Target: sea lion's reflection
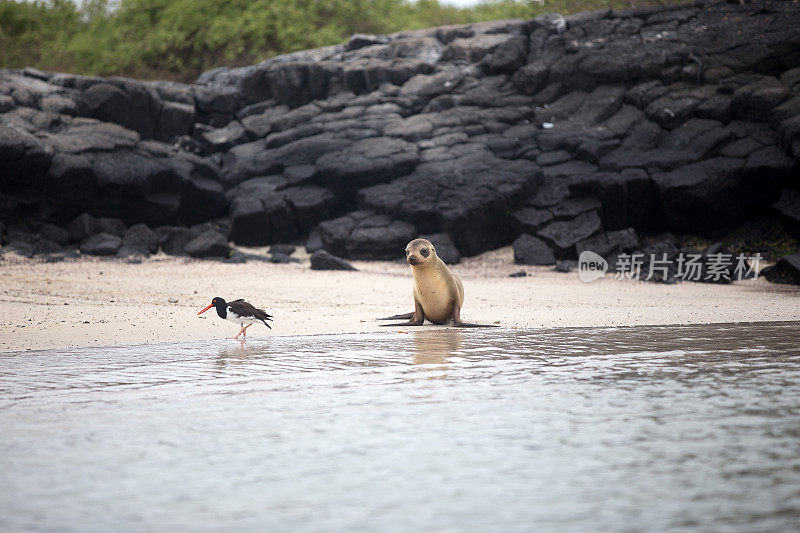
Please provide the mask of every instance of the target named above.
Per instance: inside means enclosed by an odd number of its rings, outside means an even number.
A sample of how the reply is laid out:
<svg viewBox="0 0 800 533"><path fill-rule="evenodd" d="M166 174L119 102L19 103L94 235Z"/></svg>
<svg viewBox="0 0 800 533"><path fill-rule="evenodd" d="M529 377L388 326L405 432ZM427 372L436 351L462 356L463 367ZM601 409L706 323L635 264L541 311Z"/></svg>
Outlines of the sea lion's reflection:
<svg viewBox="0 0 800 533"><path fill-rule="evenodd" d="M459 350L462 342L462 332L456 328L436 331L413 331L414 345L413 344L414 355L414 364L445 364L449 362L449 357Z"/></svg>
<svg viewBox="0 0 800 533"><path fill-rule="evenodd" d="M413 363L419 365L446 365L451 357L460 349L462 341L462 332L457 329L445 329L434 331L415 331L411 333L413 337L412 351L413 355ZM242 341L233 341L220 347L215 360L217 368L222 369L237 365L252 364L263 356L273 354L275 348L269 343L253 343Z"/></svg>

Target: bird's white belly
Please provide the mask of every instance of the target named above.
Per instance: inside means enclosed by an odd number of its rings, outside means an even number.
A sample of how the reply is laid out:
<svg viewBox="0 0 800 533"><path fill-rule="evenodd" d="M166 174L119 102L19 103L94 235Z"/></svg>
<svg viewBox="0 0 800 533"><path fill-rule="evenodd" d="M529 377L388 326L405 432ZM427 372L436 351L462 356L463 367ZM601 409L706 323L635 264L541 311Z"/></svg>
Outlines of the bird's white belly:
<svg viewBox="0 0 800 533"><path fill-rule="evenodd" d="M228 320L240 324L253 323L257 320L252 317L242 317L228 310L227 313L226 320Z"/></svg>

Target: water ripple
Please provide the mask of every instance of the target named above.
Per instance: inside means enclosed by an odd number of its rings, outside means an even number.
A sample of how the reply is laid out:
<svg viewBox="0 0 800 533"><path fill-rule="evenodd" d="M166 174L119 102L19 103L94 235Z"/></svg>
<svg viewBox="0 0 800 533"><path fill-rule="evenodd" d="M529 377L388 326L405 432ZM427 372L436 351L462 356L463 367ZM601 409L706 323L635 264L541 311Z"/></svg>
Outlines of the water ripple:
<svg viewBox="0 0 800 533"><path fill-rule="evenodd" d="M635 530L795 531L800 523L800 323L780 323L513 331L429 330L409 333L263 338L242 344L230 340L0 354L0 530L106 531L255 529L277 531L361 530L530 531Z"/></svg>

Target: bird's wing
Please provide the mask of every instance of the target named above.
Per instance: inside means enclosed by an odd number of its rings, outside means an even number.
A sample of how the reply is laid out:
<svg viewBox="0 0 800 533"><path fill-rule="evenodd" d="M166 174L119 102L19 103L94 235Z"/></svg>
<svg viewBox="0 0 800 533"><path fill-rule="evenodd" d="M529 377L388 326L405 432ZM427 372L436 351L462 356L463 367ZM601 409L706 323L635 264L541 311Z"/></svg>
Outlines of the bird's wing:
<svg viewBox="0 0 800 533"><path fill-rule="evenodd" d="M230 310L240 316L255 316L254 313L257 309L249 303L242 299L238 299L227 303Z"/></svg>
<svg viewBox="0 0 800 533"><path fill-rule="evenodd" d="M230 310L240 316L251 317L262 320L267 320L272 318L271 315L267 314L264 310L256 308L251 304L240 298L229 303Z"/></svg>

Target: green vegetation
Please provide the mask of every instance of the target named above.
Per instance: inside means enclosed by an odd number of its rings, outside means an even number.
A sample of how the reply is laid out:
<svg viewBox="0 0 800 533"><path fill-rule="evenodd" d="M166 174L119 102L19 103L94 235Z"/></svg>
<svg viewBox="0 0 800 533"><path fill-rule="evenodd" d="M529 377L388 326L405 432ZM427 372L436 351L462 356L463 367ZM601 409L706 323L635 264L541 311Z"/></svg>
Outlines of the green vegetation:
<svg viewBox="0 0 800 533"><path fill-rule="evenodd" d="M7 68L34 66L44 70L191 81L202 71L221 65L233 66L251 64L278 54L343 42L354 33L385 33L440 25L509 18L531 18L546 12L568 13L608 7L619 8L633 5L635 0L557 0L541 3L529 0L490 0L470 9L459 9L431 0L408 1L404 0L168 0L86 0L79 6L68 0L0 1L0 66Z"/></svg>
<svg viewBox="0 0 800 533"><path fill-rule="evenodd" d="M716 241L720 242L735 254L743 253L749 256L760 252L762 259L775 261L781 257L800 252L800 240L788 230L784 223L779 220L771 218L754 218L742 222L738 227L717 239L709 239L691 235L678 236L678 246L692 248L699 251L704 250Z"/></svg>

